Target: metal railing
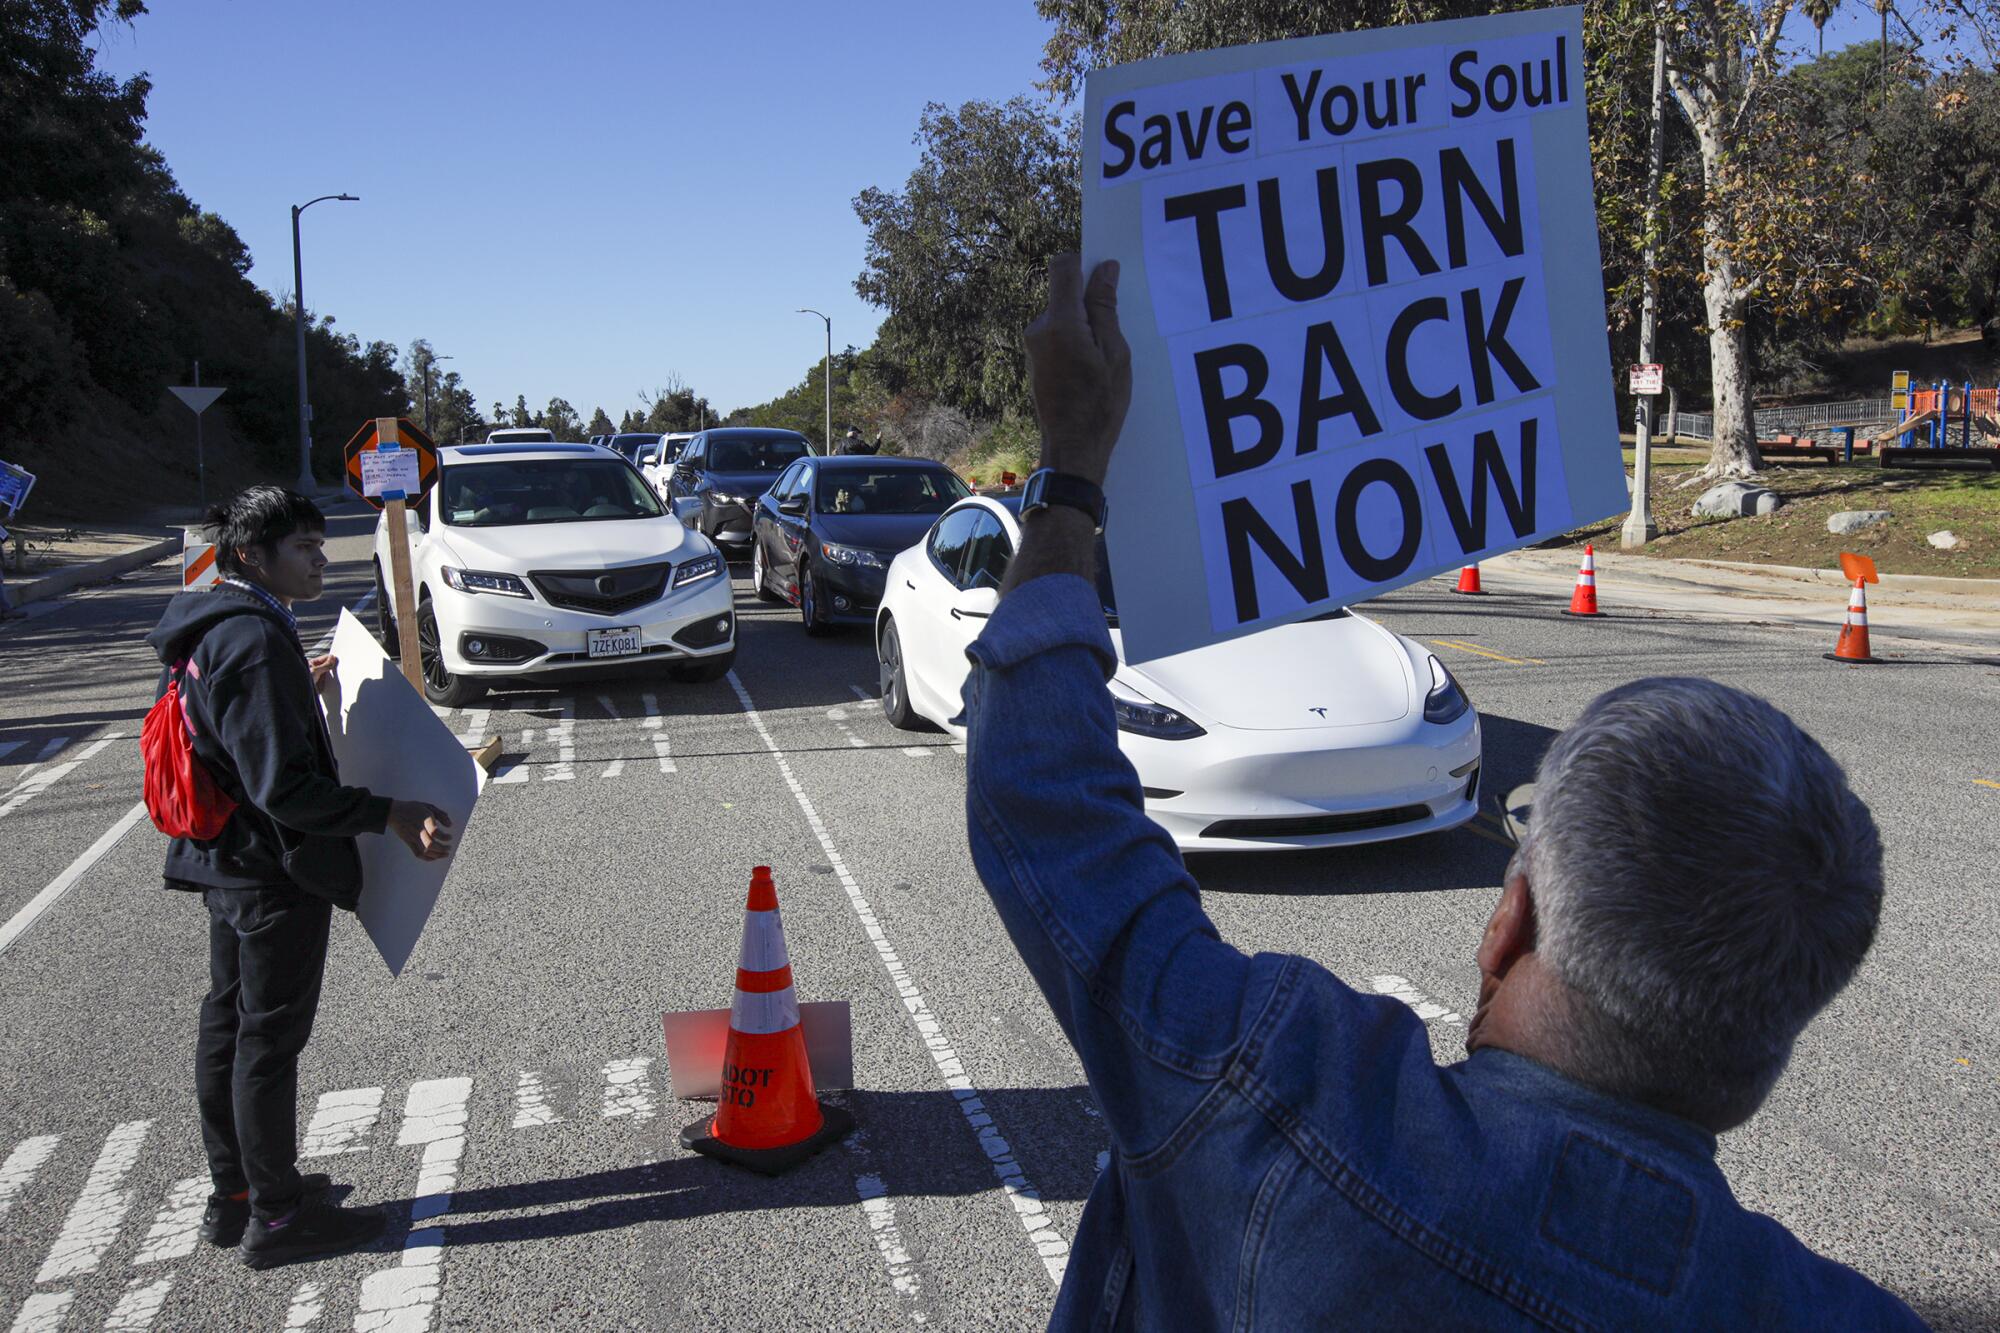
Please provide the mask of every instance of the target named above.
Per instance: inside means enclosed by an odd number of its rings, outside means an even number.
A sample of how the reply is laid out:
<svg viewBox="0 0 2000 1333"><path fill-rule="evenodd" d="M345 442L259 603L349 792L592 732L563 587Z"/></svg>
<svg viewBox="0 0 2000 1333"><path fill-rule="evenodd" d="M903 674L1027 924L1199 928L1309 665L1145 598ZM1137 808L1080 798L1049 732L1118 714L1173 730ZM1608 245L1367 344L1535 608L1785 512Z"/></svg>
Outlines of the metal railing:
<svg viewBox="0 0 2000 1333"><path fill-rule="evenodd" d="M1869 426L1892 423L1897 419L1889 397L1784 406L1758 410L1754 415L1757 438L1767 439L1782 433L1798 435L1823 435L1838 426ZM1671 434L1684 438L1707 440L1713 437L1713 413L1682 411L1671 421L1662 413L1657 433L1664 438Z"/></svg>

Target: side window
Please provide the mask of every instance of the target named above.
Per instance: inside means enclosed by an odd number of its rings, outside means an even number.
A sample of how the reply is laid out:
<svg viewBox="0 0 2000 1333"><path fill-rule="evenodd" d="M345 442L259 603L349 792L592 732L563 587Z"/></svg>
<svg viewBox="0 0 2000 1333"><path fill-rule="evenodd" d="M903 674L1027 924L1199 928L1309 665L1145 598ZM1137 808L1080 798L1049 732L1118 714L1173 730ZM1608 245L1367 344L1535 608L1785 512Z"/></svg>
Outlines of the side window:
<svg viewBox="0 0 2000 1333"><path fill-rule="evenodd" d="M782 503L800 492L805 469L803 464L795 464L785 472L771 489L771 495L774 501Z"/></svg>
<svg viewBox="0 0 2000 1333"><path fill-rule="evenodd" d="M955 585L964 586L961 581L961 570L967 546L982 511L976 507L952 512L934 528L929 543L929 553L934 563L945 577Z"/></svg>
<svg viewBox="0 0 2000 1333"><path fill-rule="evenodd" d="M997 590L1001 587L1011 553L1011 545L997 517L983 509L976 511L978 515L968 543L963 565L963 575L958 585L966 589L989 588Z"/></svg>
<svg viewBox="0 0 2000 1333"><path fill-rule="evenodd" d="M682 463L694 471L701 471L707 442L704 438L698 437L690 442L683 456Z"/></svg>

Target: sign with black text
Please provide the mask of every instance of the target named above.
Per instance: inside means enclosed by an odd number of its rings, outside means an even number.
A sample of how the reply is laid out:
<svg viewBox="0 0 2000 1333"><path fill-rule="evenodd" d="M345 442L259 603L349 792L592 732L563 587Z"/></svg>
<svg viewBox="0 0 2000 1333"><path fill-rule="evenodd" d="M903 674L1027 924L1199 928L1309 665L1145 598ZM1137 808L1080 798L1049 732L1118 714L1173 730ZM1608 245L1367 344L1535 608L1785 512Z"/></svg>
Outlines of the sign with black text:
<svg viewBox="0 0 2000 1333"><path fill-rule="evenodd" d="M1134 354L1134 398L1109 481L1108 540L1127 658L1139 662L1317 614L1626 509L1584 110L1580 9L1558 9L1236 48L1154 60L1092 73L1086 91L1083 189L1085 265L1119 259L1121 320Z"/></svg>

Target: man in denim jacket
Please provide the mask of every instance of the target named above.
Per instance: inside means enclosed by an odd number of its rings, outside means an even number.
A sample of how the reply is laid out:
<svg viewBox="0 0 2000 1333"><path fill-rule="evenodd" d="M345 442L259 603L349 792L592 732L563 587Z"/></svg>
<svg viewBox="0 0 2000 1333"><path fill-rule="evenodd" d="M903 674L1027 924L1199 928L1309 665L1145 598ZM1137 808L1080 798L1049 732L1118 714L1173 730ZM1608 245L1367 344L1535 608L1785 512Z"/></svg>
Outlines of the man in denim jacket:
<svg viewBox="0 0 2000 1333"><path fill-rule="evenodd" d="M1059 1328L1921 1328L1904 1304L1736 1202L1715 1160L1716 1135L1748 1120L1774 1085L1804 1024L1848 981L1872 940L1882 895L1881 850L1873 821L1826 752L1769 703L1707 681L1657 678L1607 692L1549 750L1538 775L1534 831L1513 861L1476 955L1482 981L1465 1062L1438 1068L1422 1023L1394 998L1361 994L1303 957L1242 954L1219 939L1169 837L1144 816L1140 783L1120 751L1106 682L1115 662L1092 577L1095 525L1084 510L1056 504L1031 513L999 607L970 653L968 818L975 861L1002 919L1078 1053L1115 1147L1086 1207L1052 1325ZM1115 265L1084 279L1074 255L1053 266L1049 308L1027 332L1044 466L1100 485L1130 397L1129 353L1117 327Z"/></svg>

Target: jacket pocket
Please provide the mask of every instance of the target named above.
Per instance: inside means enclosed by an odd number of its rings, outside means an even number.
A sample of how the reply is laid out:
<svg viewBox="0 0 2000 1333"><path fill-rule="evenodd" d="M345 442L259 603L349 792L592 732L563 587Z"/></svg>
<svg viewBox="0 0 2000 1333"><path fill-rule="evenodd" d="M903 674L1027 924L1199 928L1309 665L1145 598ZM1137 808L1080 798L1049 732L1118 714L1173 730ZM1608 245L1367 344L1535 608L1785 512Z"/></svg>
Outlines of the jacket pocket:
<svg viewBox="0 0 2000 1333"><path fill-rule="evenodd" d="M286 876L303 891L346 911L355 911L362 885L361 866L354 838L306 834L283 852L283 865Z"/></svg>

